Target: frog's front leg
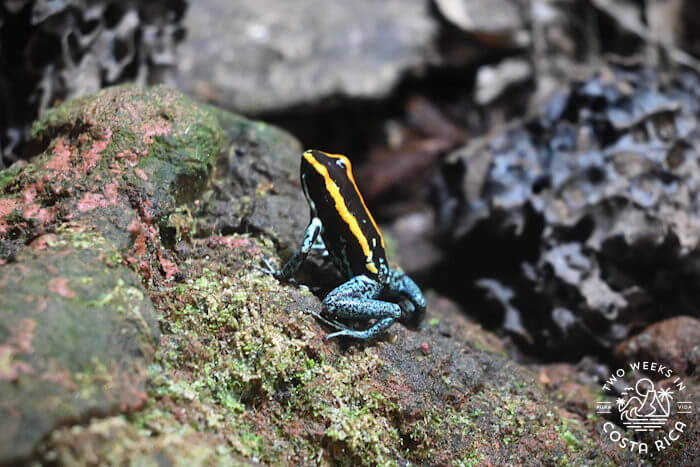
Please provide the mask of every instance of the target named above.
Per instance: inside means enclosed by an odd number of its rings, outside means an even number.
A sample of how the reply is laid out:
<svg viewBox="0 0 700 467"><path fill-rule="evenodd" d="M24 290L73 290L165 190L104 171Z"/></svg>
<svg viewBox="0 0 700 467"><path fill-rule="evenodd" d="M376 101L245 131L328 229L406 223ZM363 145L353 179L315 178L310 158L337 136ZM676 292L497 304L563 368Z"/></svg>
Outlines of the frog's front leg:
<svg viewBox="0 0 700 467"><path fill-rule="evenodd" d="M284 280L293 276L299 269L307 257L322 229L322 225L321 221L318 217L314 217L307 228L300 248L280 270L275 270L265 261L266 268L264 271L273 275L280 280Z"/></svg>
<svg viewBox="0 0 700 467"><path fill-rule="evenodd" d="M326 339L341 336L347 336L359 339L372 339L390 327L401 315L401 308L397 304L377 299L381 294L383 287L380 283L363 275L353 278L330 292L323 302L331 314L338 318L364 320L377 319L376 323L366 330L362 331L347 329L329 334Z"/></svg>
<svg viewBox="0 0 700 467"><path fill-rule="evenodd" d="M327 247L326 247L324 242L321 236L318 236L314 243L313 242L312 249L321 252L324 257L329 255L328 254Z"/></svg>

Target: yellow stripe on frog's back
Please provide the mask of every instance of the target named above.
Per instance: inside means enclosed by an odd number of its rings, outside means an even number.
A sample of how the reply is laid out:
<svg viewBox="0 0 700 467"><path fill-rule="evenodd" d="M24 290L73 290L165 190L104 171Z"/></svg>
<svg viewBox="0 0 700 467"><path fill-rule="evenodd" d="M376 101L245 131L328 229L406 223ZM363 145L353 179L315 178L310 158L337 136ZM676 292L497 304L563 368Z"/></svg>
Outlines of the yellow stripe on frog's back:
<svg viewBox="0 0 700 467"><path fill-rule="evenodd" d="M332 155L335 157L339 157L343 159L346 164L348 178L354 186L355 190L358 195L361 202L366 213L374 227L375 230L379 236L382 248L385 248L384 238L364 200L364 199L355 181L352 171L351 164L349 160L346 156L340 155Z"/></svg>
<svg viewBox="0 0 700 467"><path fill-rule="evenodd" d="M306 151L303 156L324 179L326 188L328 192L334 200L336 210L342 219L344 220L359 243L366 258L366 268L372 273L377 274L378 270L373 260L373 254L367 239L362 230L355 216L349 210L342 195L338 186L330 175L327 168L317 160L310 151ZM359 194L353 178L349 161L343 156L339 156L345 159L350 180ZM371 215L367 209L360 195L363 205L373 224L375 225ZM383 239L379 233L380 237L383 245ZM340 157L335 155L332 157Z"/></svg>

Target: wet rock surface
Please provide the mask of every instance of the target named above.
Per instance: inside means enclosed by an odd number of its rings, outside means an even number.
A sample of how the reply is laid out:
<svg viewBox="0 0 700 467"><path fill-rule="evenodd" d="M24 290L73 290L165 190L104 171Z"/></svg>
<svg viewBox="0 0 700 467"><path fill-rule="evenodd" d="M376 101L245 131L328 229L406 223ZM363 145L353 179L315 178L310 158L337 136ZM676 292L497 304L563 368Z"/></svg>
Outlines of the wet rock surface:
<svg viewBox="0 0 700 467"><path fill-rule="evenodd" d="M102 463L179 461L197 463L225 462L234 459L268 463L313 463L333 460L350 463L531 462L608 462L583 418L558 410L529 371L506 358L502 342L476 324L468 322L454 303L431 296L428 316L416 330L397 325L375 344L322 340L329 331L310 314L321 312L321 301L304 287L281 283L258 270L262 258L285 252L292 237L301 235L306 207L296 188L299 143L280 130L195 103L168 89L115 88L60 106L34 127L46 150L28 166L1 173L3 205L13 207L2 214L5 255L0 270L3 287L19 275L27 280L0 299L10 301L11 314L2 320L0 373L11 394L32 398L32 409L15 402L0 408L10 411L1 432L18 434L16 422L57 400L44 395L82 396L43 412L32 438L23 439L22 451L3 452L3 461L20 458L63 464L85 460ZM58 337L68 332L76 333L68 352L58 352L66 343L50 340L52 327ZM30 382L50 386L45 394L25 390ZM119 377L129 390L110 382L103 373ZM329 280L310 267L311 282ZM31 307L15 306L32 296ZM69 172L72 182L59 177Z"/></svg>
<svg viewBox="0 0 700 467"><path fill-rule="evenodd" d="M557 358L577 359L586 354L606 355L625 338L656 320L680 314L696 315L700 300L695 291L700 271L697 267L698 234L698 119L697 98L700 87L697 74L690 71L667 74L631 64L606 66L596 75L552 97L536 117L514 124L496 135L473 142L449 156L435 188L435 206L448 253L464 272L453 285L465 301L477 299L485 289L494 312L489 319L515 332L526 345L534 345L543 356L555 351ZM476 284L470 291L463 288L464 281Z"/></svg>
<svg viewBox="0 0 700 467"><path fill-rule="evenodd" d="M309 223L309 210L300 185L298 174L298 159L302 149L298 141L280 129L262 122L250 121L231 114L220 113L220 119L230 141L225 157L219 158L213 172L208 190L202 195L200 203L194 208L193 214L197 220L197 236L205 236L220 233L226 234L246 232L270 235L287 258L296 250L301 234Z"/></svg>
<svg viewBox="0 0 700 467"><path fill-rule="evenodd" d="M243 112L256 114L282 110L291 106L307 106L332 97L379 98L388 95L404 73L419 70L429 62L432 40L437 28L435 20L428 14L429 1L423 0L373 2L365 0L350 3L309 0L284 3L263 1L251 2L240 1L220 2L207 0L193 3L187 15L188 41L183 45L179 77L181 87L201 99Z"/></svg>
<svg viewBox="0 0 700 467"><path fill-rule="evenodd" d="M146 370L158 340L157 316L138 275L122 264L122 258L114 247L102 237L86 228L65 224L58 233L39 237L17 257L15 262L0 267L0 351L0 391L3 395L0 404L0 463L8 463L29 457L39 441L59 426L81 423L91 417L138 410L146 404Z"/></svg>

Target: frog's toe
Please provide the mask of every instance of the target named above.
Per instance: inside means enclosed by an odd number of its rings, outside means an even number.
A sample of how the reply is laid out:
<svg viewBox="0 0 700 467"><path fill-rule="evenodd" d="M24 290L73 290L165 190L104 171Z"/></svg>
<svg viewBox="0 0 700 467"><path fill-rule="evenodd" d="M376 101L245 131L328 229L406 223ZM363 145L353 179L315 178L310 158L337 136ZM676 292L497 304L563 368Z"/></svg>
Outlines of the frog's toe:
<svg viewBox="0 0 700 467"><path fill-rule="evenodd" d="M257 269L264 273L272 275L276 277L279 275L279 271L273 267L269 261L265 258L262 259L262 260L264 267L258 267Z"/></svg>
<svg viewBox="0 0 700 467"><path fill-rule="evenodd" d="M329 334L325 338L325 340L341 336L346 336L361 340L370 340L375 338L392 325L396 320L392 316L387 318L381 319L369 328L370 329L359 331L360 330L346 329Z"/></svg>
<svg viewBox="0 0 700 467"><path fill-rule="evenodd" d="M329 334L324 337L324 341L327 341L333 338L343 336L352 336L351 331L352 330L342 330L340 331L334 332Z"/></svg>

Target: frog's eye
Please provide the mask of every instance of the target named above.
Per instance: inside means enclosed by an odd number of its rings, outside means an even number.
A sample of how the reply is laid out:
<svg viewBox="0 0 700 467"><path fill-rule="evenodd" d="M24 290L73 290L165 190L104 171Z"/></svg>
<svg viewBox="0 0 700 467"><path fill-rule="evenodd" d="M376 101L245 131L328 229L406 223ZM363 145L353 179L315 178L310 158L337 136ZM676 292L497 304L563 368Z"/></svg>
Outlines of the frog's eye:
<svg viewBox="0 0 700 467"><path fill-rule="evenodd" d="M345 162L341 159L337 159L336 161L336 165L341 168L344 169L346 168Z"/></svg>

